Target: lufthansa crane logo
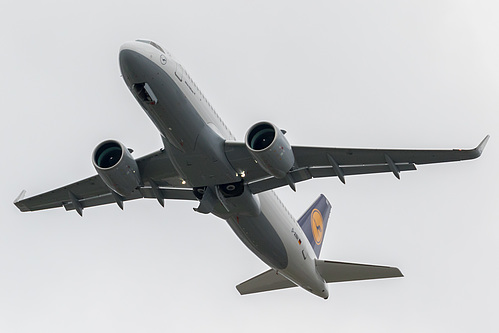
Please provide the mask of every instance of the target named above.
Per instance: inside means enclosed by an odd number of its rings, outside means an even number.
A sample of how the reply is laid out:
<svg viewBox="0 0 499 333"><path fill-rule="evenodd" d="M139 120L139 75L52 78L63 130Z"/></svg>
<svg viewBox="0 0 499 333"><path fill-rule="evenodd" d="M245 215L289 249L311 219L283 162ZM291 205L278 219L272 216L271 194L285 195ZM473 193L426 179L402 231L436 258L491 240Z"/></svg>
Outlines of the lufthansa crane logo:
<svg viewBox="0 0 499 333"><path fill-rule="evenodd" d="M162 65L166 65L167 61L167 59L162 53L160 56L160 61Z"/></svg>
<svg viewBox="0 0 499 333"><path fill-rule="evenodd" d="M314 209L311 214L311 227L314 240L317 245L320 245L322 241L324 232L323 223L323 219L322 215L318 209Z"/></svg>

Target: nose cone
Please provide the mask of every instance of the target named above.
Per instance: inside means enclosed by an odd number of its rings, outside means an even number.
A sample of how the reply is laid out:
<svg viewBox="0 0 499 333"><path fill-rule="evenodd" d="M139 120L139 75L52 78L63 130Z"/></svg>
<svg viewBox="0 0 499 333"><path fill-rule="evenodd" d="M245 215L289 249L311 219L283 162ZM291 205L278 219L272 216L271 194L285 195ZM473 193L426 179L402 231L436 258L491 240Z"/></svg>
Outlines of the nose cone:
<svg viewBox="0 0 499 333"><path fill-rule="evenodd" d="M120 61L120 65L123 61L125 61L131 58L128 58L133 56L135 57L139 55L146 56L147 52L144 48L143 44L138 42L127 42L120 47L119 57Z"/></svg>
<svg viewBox="0 0 499 333"><path fill-rule="evenodd" d="M120 49L120 53L126 54L132 52L140 54L155 61L159 59L162 55L165 59L169 57L169 53L165 52L163 48L162 48L157 44L151 41L145 40L137 40L135 41L128 42L122 45Z"/></svg>
<svg viewBox="0 0 499 333"><path fill-rule="evenodd" d="M152 41L140 40L124 43L120 49L119 56L120 70L127 84L141 82L152 73L151 71L157 72L158 67L165 71L166 66L170 60L170 56L158 45Z"/></svg>
<svg viewBox="0 0 499 333"><path fill-rule="evenodd" d="M143 46L136 42L125 43L120 49L119 56L119 63L121 72L124 79L128 85L138 82L141 82L141 76L143 75L146 64L149 60L148 59L147 50L144 50Z"/></svg>
<svg viewBox="0 0 499 333"><path fill-rule="evenodd" d="M134 41L130 41L125 43L120 47L120 52L129 50L138 52L139 50L140 45L138 42Z"/></svg>

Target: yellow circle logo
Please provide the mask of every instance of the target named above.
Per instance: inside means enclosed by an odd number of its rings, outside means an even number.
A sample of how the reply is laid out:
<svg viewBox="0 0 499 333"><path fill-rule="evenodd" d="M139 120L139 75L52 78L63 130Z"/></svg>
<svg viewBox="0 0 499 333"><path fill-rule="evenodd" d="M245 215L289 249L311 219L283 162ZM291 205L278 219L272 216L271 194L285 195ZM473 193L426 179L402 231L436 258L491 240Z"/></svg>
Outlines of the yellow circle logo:
<svg viewBox="0 0 499 333"><path fill-rule="evenodd" d="M316 245L320 245L322 241L324 232L323 223L323 218L319 210L318 209L314 209L311 214L311 224L312 232Z"/></svg>

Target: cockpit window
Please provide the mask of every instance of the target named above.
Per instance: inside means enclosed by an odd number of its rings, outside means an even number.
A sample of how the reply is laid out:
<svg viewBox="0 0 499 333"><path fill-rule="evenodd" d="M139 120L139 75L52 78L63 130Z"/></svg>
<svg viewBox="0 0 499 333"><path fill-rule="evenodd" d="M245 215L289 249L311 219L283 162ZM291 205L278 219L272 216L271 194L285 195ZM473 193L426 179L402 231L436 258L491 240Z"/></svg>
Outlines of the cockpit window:
<svg viewBox="0 0 499 333"><path fill-rule="evenodd" d="M141 42L152 45L154 47L160 51L164 53L166 52L159 46L159 45L152 41L146 40L141 40L139 39L135 41L140 42Z"/></svg>

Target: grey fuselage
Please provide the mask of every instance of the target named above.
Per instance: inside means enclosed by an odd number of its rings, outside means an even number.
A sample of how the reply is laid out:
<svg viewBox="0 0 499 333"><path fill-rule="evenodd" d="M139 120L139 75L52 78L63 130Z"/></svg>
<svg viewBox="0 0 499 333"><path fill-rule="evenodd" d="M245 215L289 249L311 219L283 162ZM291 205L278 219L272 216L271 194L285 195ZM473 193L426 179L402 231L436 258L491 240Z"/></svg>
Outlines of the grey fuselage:
<svg viewBox="0 0 499 333"><path fill-rule="evenodd" d="M203 188L204 193L210 192L214 198L221 198L215 195L222 184L244 184L244 170L235 170L225 156L224 144L226 140L235 141L234 137L186 72L168 53L147 42L137 41L126 43L121 47L119 57L120 67L125 83L161 134L167 154L180 177L179 181L194 189ZM241 196L227 198L222 200L216 199L210 212L227 221L230 227L246 246L265 263L296 284L324 299L329 296L327 285L316 269L315 262L316 256L311 246L307 241L299 242L298 239L307 239L299 225L272 190L254 196L246 185Z"/></svg>

